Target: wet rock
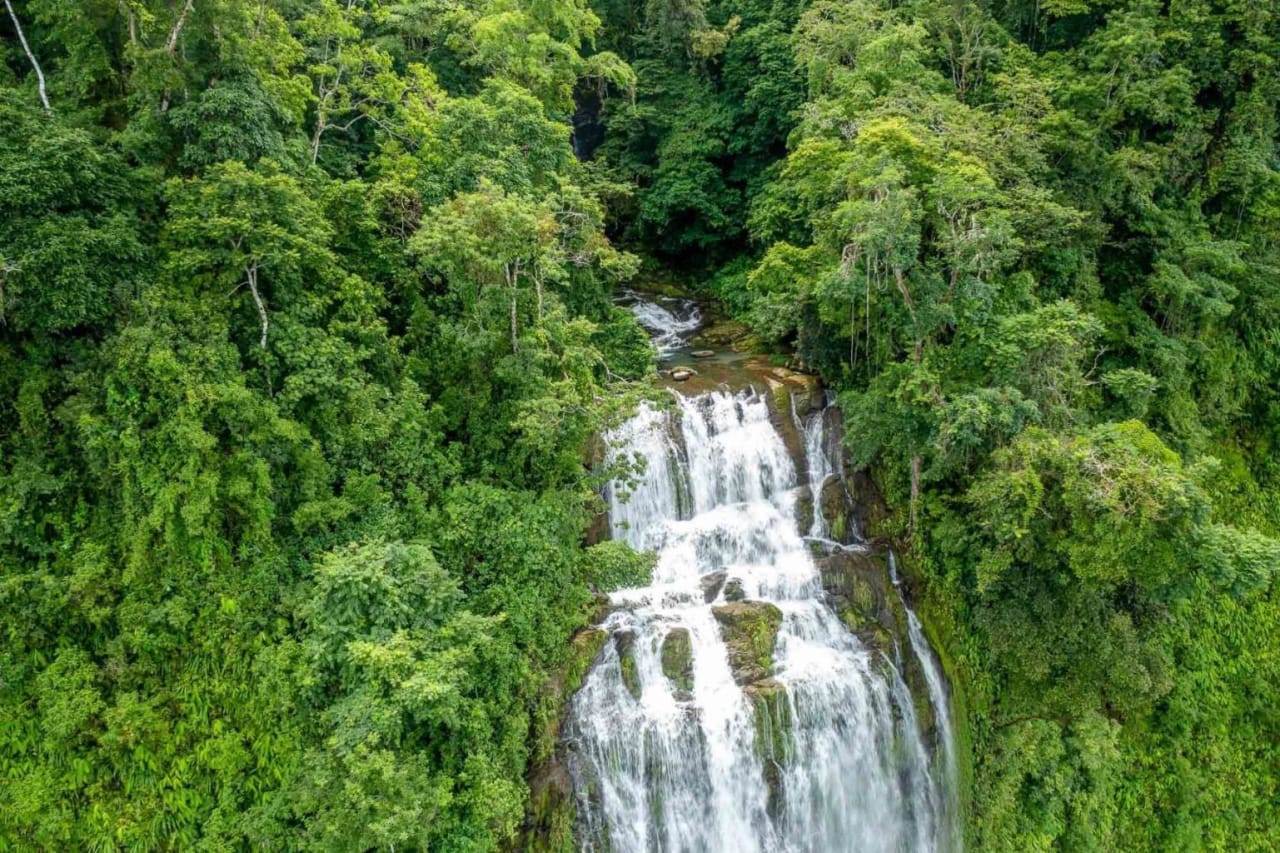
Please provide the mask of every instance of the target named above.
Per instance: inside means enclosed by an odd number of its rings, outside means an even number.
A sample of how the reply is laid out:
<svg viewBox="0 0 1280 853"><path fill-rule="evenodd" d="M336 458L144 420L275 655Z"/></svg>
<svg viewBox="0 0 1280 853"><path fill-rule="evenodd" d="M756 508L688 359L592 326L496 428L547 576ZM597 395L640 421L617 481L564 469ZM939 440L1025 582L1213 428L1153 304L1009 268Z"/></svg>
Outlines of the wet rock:
<svg viewBox="0 0 1280 853"><path fill-rule="evenodd" d="M745 326L735 321L723 319L702 330L698 336L699 340L709 344L727 346L744 341L749 337L749 333Z"/></svg>
<svg viewBox="0 0 1280 853"><path fill-rule="evenodd" d="M531 770L528 779L530 798L524 824L521 828L516 849L571 849L576 811L571 778L565 765L562 750L557 748L569 700L580 687L608 638L607 631L594 626L581 629L572 636L567 661L548 681L540 700L542 711L538 718L542 719L534 745Z"/></svg>
<svg viewBox="0 0 1280 853"><path fill-rule="evenodd" d="M697 372L690 368L676 368L671 371L670 378L674 381L680 382L685 381L697 375Z"/></svg>
<svg viewBox="0 0 1280 853"><path fill-rule="evenodd" d="M713 350L702 349L693 351L691 354L693 358L702 359L714 358L717 353Z"/></svg>
<svg viewBox="0 0 1280 853"><path fill-rule="evenodd" d="M564 762L557 761L534 769L529 778L529 802L524 825L513 849L528 850L573 850L573 829L577 814L572 779Z"/></svg>
<svg viewBox="0 0 1280 853"><path fill-rule="evenodd" d="M816 560L823 586L829 596L851 603L862 611L874 617L884 599L883 589L887 579L887 562L883 555L866 552L839 550Z"/></svg>
<svg viewBox="0 0 1280 853"><path fill-rule="evenodd" d="M819 497L818 508L822 513L829 535L836 541L848 544L857 541L858 532L851 499L841 478L831 477L823 484Z"/></svg>
<svg viewBox="0 0 1280 853"><path fill-rule="evenodd" d="M811 491L806 486L796 490L796 496L794 504L794 516L798 529L803 533L810 531L813 521L814 503Z"/></svg>
<svg viewBox="0 0 1280 853"><path fill-rule="evenodd" d="M726 577L726 570L720 570L700 577L700 585L702 589L705 603L710 603L716 599L725 583Z"/></svg>
<svg viewBox="0 0 1280 853"><path fill-rule="evenodd" d="M755 749L762 762L764 779L768 792L767 810L772 818L777 816L782 800L782 780L785 768L793 755L791 736L792 722L790 705L784 685L771 678L746 685L744 692L752 706L755 719Z"/></svg>
<svg viewBox="0 0 1280 853"><path fill-rule="evenodd" d="M876 483L866 470L847 470L844 478L855 518L859 520L863 534L869 537L876 533L889 514L881 493Z"/></svg>
<svg viewBox="0 0 1280 853"><path fill-rule="evenodd" d="M756 601L740 601L711 608L712 612L719 625L728 650L729 663L736 682L743 685L767 678L771 673L773 665L772 655L781 621L781 611L772 603Z"/></svg>
<svg viewBox="0 0 1280 853"><path fill-rule="evenodd" d="M692 651L689 631L685 628L673 628L664 638L661 650L661 662L663 673L680 689L686 691L692 690L693 684Z"/></svg>
<svg viewBox="0 0 1280 853"><path fill-rule="evenodd" d="M622 680L625 687L632 696L638 700L641 696L642 690L637 669L634 652L635 634L631 631L622 631L614 635L615 647L618 655Z"/></svg>
<svg viewBox="0 0 1280 853"><path fill-rule="evenodd" d="M727 581L724 588L724 597L727 602L740 602L746 598L741 579L735 577Z"/></svg>

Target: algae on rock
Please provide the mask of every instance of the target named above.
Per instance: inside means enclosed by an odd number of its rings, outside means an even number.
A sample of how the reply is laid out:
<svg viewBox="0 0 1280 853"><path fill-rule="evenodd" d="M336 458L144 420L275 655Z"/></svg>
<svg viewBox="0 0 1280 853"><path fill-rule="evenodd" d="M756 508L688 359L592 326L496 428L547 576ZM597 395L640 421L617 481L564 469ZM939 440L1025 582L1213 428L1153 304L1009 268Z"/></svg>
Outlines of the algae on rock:
<svg viewBox="0 0 1280 853"><path fill-rule="evenodd" d="M728 650L729 662L736 682L741 685L761 680L769 676L773 667L772 654L782 618L781 612L775 604L759 601L739 601L712 607L712 612L719 625Z"/></svg>
<svg viewBox="0 0 1280 853"><path fill-rule="evenodd" d="M661 661L663 673L681 690L690 691L693 687L692 647L688 628L673 628L664 638L661 650Z"/></svg>

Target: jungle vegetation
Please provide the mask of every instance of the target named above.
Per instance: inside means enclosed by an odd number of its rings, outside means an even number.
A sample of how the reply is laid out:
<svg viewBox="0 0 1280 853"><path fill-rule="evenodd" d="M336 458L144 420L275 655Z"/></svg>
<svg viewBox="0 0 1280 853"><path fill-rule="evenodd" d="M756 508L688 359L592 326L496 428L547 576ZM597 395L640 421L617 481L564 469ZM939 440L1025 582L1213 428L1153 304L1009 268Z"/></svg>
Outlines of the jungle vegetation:
<svg viewBox="0 0 1280 853"><path fill-rule="evenodd" d="M646 335L610 296L643 269L680 277L839 390L850 454L874 471L894 512L884 531L907 545L931 631L962 699L968 847L979 851L1274 850L1280 843L1280 13L1270 0L314 0L5 0L0 35L0 850L495 850L517 848L554 679L599 590L641 569L643 558L610 543L585 547L604 472L591 466L591 437L624 415L654 363Z"/></svg>

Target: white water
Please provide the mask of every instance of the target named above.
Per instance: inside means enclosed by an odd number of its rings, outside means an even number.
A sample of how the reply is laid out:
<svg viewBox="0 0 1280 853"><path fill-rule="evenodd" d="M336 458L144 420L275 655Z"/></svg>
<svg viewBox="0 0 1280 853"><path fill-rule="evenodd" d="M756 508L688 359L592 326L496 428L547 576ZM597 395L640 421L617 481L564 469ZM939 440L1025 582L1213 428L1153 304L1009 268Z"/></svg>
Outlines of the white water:
<svg viewBox="0 0 1280 853"><path fill-rule="evenodd" d="M660 356L667 356L687 346L686 336L698 329L704 321L697 303L690 300L671 297L662 298L665 304L644 299L631 292L626 292L622 298L629 302L628 306L638 321L651 335Z"/></svg>
<svg viewBox="0 0 1280 853"><path fill-rule="evenodd" d="M614 593L615 610L602 626L612 635L572 704L567 733L579 815L578 837L581 849L616 853L750 851L911 853L957 849L948 798L920 730L910 694L893 662L864 646L826 605L817 568L793 517L797 473L761 397L750 391L677 398L673 412L645 408L611 436L611 459L638 455L647 465L634 486L613 485L608 492L614 536L659 555L650 585ZM773 658L775 683L781 685L782 748L777 754L748 693L762 688L736 684L713 608L724 603L724 588L707 604L701 584L707 575L722 570L739 582L747 600L772 602L783 614ZM661 646L673 627L688 630L692 652L692 691L682 691L662 672ZM624 678L621 650L629 644L639 696L633 696ZM943 735L944 766L953 765L949 725ZM929 684L938 720L946 719L945 692L935 698ZM825 463L809 459L810 476Z"/></svg>
<svg viewBox="0 0 1280 853"><path fill-rule="evenodd" d="M920 663L925 679L931 704L935 711L945 797L943 803L947 819L947 827L951 835L947 840L958 850L958 778L953 731L951 723L945 682L941 670L925 637L919 619L902 596L894 553L890 551L888 558L892 581L897 591L908 619L908 637L913 652Z"/></svg>
<svg viewBox="0 0 1280 853"><path fill-rule="evenodd" d="M807 534L809 538L830 543L827 521L822 510L822 491L828 480L840 470L839 443L833 444L827 425L828 415L832 411L829 407L802 417L797 413L795 396L791 400L791 414L796 427L803 437L809 494L813 509L811 523Z"/></svg>

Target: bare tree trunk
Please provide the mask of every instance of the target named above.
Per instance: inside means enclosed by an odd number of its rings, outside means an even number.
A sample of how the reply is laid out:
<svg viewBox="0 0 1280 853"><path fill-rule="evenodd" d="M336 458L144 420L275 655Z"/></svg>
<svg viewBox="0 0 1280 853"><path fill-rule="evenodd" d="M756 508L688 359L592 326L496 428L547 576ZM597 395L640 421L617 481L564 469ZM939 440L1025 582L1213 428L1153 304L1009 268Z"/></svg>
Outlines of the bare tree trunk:
<svg viewBox="0 0 1280 853"><path fill-rule="evenodd" d="M194 0L186 0L185 4L176 21L171 29L163 51L171 58L175 55L180 37L189 15L194 6ZM167 112L171 101L171 90L166 87L160 108L161 113Z"/></svg>
<svg viewBox="0 0 1280 853"><path fill-rule="evenodd" d="M509 265L504 265L504 275L507 281L510 296L509 305L510 339L513 354L518 354L518 280L520 272L518 259L513 266Z"/></svg>
<svg viewBox="0 0 1280 853"><path fill-rule="evenodd" d="M910 464L911 477L910 490L910 515L909 528L910 532L913 538L917 530L918 508L918 502L920 497L922 460L920 455L912 456Z"/></svg>
<svg viewBox="0 0 1280 853"><path fill-rule="evenodd" d="M124 0L120 0L119 5L121 9L127 17L129 36L129 43L131 47L136 45L138 40L137 17L132 7Z"/></svg>
<svg viewBox="0 0 1280 853"><path fill-rule="evenodd" d="M188 17L194 6L194 0L187 0L173 27L172 27L164 48L166 54L172 57L175 53L179 39Z"/></svg>
<svg viewBox="0 0 1280 853"><path fill-rule="evenodd" d="M918 508L921 486L922 457L918 454L912 457L910 464L911 481L910 486L910 516L909 529L913 538L917 530ZM913 346L913 363L918 366L922 363L923 348L921 339L917 339Z"/></svg>
<svg viewBox="0 0 1280 853"><path fill-rule="evenodd" d="M265 304L258 287L258 268L256 264L246 269L248 283L261 323L261 330L260 347L266 350L269 326L269 319Z"/></svg>
<svg viewBox="0 0 1280 853"><path fill-rule="evenodd" d="M45 111L51 115L53 111L47 96L45 78L36 58L28 43L18 18L10 0L4 0L7 9L17 35L27 57L33 68L37 78L39 97Z"/></svg>

